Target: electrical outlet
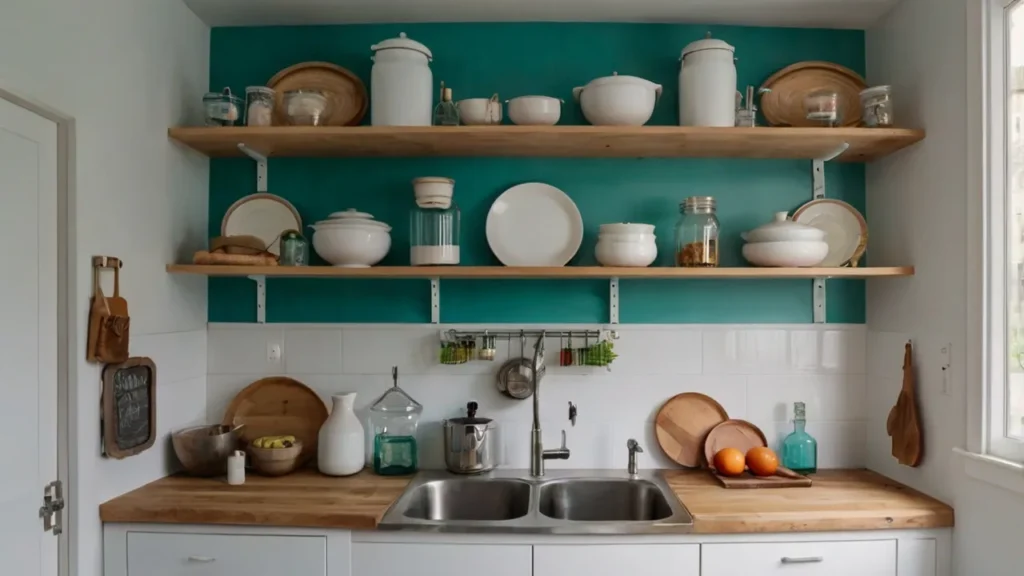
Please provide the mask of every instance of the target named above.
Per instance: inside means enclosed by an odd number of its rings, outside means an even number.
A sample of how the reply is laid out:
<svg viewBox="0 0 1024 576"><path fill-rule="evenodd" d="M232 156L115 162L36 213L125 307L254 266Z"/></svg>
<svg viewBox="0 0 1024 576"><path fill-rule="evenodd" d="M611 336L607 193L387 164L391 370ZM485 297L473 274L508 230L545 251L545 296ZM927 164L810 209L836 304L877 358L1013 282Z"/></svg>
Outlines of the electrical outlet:
<svg viewBox="0 0 1024 576"><path fill-rule="evenodd" d="M267 348L267 361L272 364L280 364L282 357L282 346L278 343L268 343Z"/></svg>

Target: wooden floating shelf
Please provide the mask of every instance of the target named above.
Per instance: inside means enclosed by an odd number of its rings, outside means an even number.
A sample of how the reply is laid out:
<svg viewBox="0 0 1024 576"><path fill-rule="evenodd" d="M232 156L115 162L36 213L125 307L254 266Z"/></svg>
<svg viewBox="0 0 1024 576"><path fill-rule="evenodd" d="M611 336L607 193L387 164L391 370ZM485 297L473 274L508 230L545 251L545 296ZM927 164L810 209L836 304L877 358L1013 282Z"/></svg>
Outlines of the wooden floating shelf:
<svg viewBox="0 0 1024 576"><path fill-rule="evenodd" d="M211 157L243 157L239 143L267 157L419 157L424 156L505 157L750 158L773 159L834 159L843 162L871 162L923 140L924 130L877 128L792 128L787 127L719 128L665 126L485 126L435 127L281 127L179 127L169 129L169 137Z"/></svg>
<svg viewBox="0 0 1024 576"><path fill-rule="evenodd" d="M683 268L552 267L452 266L422 267L400 266L383 266L367 268L343 268L324 266L297 267L267 266L182 265L172 264L165 267L169 273L204 275L214 277L233 277L264 276L270 278L343 278L392 279L586 279L634 278L639 279L790 279L835 278L862 279L866 278L912 276L914 267L816 268L764 268L746 267L724 268Z"/></svg>

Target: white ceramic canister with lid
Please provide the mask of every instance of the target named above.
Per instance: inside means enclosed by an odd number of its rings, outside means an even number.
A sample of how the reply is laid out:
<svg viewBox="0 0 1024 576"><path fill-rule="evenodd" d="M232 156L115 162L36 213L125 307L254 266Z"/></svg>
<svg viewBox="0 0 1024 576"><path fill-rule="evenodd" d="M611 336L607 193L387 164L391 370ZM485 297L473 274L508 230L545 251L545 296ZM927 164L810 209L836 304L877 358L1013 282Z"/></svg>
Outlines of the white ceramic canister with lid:
<svg viewBox="0 0 1024 576"><path fill-rule="evenodd" d="M433 80L430 65L433 53L423 44L407 38L404 32L398 37L385 40L370 47L374 51L371 78L371 126L428 126L432 125L433 103Z"/></svg>
<svg viewBox="0 0 1024 576"><path fill-rule="evenodd" d="M714 39L710 37L687 44L682 53L679 80L679 110L681 126L699 126L730 127L735 126L737 78L734 58L735 48L722 40Z"/></svg>

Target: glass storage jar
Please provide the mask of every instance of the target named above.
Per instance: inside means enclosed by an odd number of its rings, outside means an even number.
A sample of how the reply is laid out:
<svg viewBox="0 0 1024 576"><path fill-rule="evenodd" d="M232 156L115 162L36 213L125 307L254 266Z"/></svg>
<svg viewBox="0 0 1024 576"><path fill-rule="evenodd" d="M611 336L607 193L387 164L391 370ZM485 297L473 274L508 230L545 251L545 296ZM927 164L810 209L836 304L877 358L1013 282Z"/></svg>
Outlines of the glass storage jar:
<svg viewBox="0 0 1024 576"><path fill-rule="evenodd" d="M893 104L890 85L882 85L869 88L860 92L859 96L862 109L862 120L866 127L893 127Z"/></svg>
<svg viewBox="0 0 1024 576"><path fill-rule="evenodd" d="M275 106L275 90L264 86L248 86L246 92L245 125L264 127L272 125L272 117Z"/></svg>
<svg viewBox="0 0 1024 576"><path fill-rule="evenodd" d="M280 243L280 251L279 264L282 266L307 266L309 263L309 248L307 240L297 230L287 230L281 234Z"/></svg>
<svg viewBox="0 0 1024 576"><path fill-rule="evenodd" d="M680 206L681 217L676 226L675 232L676 248L676 265L680 267L717 267L719 262L718 242L719 238L719 222L716 215L716 200L709 196L694 196L686 199Z"/></svg>
<svg viewBox="0 0 1024 576"><path fill-rule="evenodd" d="M414 473L418 470L417 437L418 420L424 408L397 385L397 367L392 368L394 385L372 404L369 410L369 427L372 432L372 461L374 472L380 475L405 475Z"/></svg>
<svg viewBox="0 0 1024 576"><path fill-rule="evenodd" d="M440 177L417 178L413 181L416 203L410 214L410 263L415 266L430 265L456 265L460 263L460 209L452 200L454 180Z"/></svg>

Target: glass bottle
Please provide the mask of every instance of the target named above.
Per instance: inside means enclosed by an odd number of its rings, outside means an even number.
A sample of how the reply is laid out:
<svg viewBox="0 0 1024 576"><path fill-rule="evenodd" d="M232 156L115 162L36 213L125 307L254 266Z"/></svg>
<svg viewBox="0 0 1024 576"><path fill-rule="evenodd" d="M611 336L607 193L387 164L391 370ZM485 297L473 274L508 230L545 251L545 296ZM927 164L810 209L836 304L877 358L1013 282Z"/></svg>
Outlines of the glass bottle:
<svg viewBox="0 0 1024 576"><path fill-rule="evenodd" d="M407 475L417 472L418 466L417 425L423 407L397 385L397 367L393 367L392 371L394 384L370 406L369 423L373 438L373 466L375 473L385 476L396 475Z"/></svg>
<svg viewBox="0 0 1024 576"><path fill-rule="evenodd" d="M806 422L805 403L801 402L794 402L794 432L784 439L783 444L782 465L800 474L810 474L816 472L817 452L817 441L805 431Z"/></svg>
<svg viewBox="0 0 1024 576"><path fill-rule="evenodd" d="M686 199L680 206L681 217L676 226L675 232L676 248L676 265L680 267L717 267L719 262L719 222L716 215L716 200L709 196L694 196Z"/></svg>
<svg viewBox="0 0 1024 576"><path fill-rule="evenodd" d="M443 81L441 84L441 100L434 110L434 125L441 126L458 126L460 122L460 118L458 109L452 98L452 89L444 87Z"/></svg>

